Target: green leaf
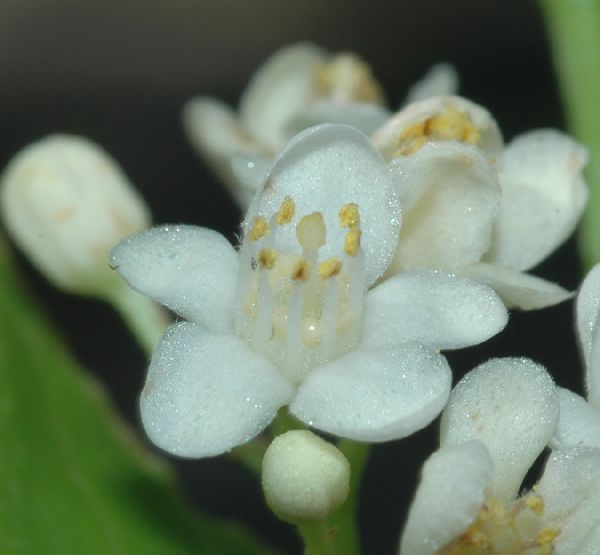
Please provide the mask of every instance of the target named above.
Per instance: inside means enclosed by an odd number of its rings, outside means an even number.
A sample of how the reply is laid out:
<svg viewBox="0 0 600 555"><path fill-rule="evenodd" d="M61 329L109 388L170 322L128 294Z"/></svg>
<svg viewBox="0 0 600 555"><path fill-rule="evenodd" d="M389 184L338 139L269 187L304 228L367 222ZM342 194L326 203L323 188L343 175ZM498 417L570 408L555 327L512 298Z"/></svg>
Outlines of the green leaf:
<svg viewBox="0 0 600 555"><path fill-rule="evenodd" d="M9 265L4 245L0 240L0 551L3 555L24 554L95 555L162 555L259 554L267 551L237 526L190 514L176 493L173 480L166 466L144 452L127 427L114 416L104 393L77 365L50 331L30 298L25 295Z"/></svg>

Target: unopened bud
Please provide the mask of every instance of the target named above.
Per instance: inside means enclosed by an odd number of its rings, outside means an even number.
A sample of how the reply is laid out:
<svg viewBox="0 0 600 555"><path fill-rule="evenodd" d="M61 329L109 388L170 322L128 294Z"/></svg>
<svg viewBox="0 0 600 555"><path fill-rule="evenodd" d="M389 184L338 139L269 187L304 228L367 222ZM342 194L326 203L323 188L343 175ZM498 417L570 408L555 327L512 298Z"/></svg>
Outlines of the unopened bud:
<svg viewBox="0 0 600 555"><path fill-rule="evenodd" d="M274 513L282 519L294 524L299 524L322 519L339 507L347 497L349 489L350 466L343 454L333 445L307 430L293 430L279 436L271 443L264 456L262 470L262 485L267 503Z"/></svg>
<svg viewBox="0 0 600 555"><path fill-rule="evenodd" d="M87 139L65 135L52 135L26 147L11 160L2 177L0 193L1 210L5 225L15 242L43 274L58 287L71 292L101 295L115 277L107 263L109 250L123 238L150 225L149 213L143 201L114 161L99 147Z"/></svg>

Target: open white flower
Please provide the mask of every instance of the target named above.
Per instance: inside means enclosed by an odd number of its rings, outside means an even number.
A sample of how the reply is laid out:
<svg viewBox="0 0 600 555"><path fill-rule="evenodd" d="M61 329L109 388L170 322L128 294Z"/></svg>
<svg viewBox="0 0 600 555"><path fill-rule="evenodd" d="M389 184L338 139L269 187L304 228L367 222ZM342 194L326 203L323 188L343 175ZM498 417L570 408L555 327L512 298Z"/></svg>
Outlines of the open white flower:
<svg viewBox="0 0 600 555"><path fill-rule="evenodd" d="M271 422L280 407L289 404L291 413L309 425L331 433L363 441L383 441L403 437L428 424L445 406L450 386L450 370L439 349L456 348L481 342L499 331L507 321L505 307L490 288L453 275L426 271L402 274L367 292L391 260L399 228L399 206L390 171L364 134L348 126L327 124L306 130L293 139L278 158L248 212L243 227L244 236L239 254L222 236L210 230L188 226L159 227L127 239L113 251L112 263L134 288L166 305L187 320L170 327L153 357L141 403L142 419L149 437L163 449L182 456L207 456L222 453L254 437Z"/></svg>
<svg viewBox="0 0 600 555"><path fill-rule="evenodd" d="M383 107L383 94L368 65L353 53L332 54L310 43L299 43L284 48L274 54L258 69L241 97L239 115L221 101L205 97L193 97L184 107L183 120L187 135L200 154L230 189L240 206L245 209L261 184L268 165L278 152L297 132L320 123L340 123L352 125L369 134L382 125L391 114ZM409 98L414 99L435 94L452 94L456 86L457 78L452 67L442 64L434 67L428 76L411 90Z"/></svg>
<svg viewBox="0 0 600 555"><path fill-rule="evenodd" d="M388 161L398 183L403 208L404 222L396 254L387 275L414 268L434 268L456 271L494 287L508 305L526 309L540 308L565 300L571 294L556 285L525 273L545 258L567 239L574 229L583 211L588 194L582 175L587 156L585 149L566 135L554 130L536 130L517 137L505 147L497 124L485 109L463 98L450 96L433 98L411 104L397 114L373 135L373 142Z"/></svg>
<svg viewBox="0 0 600 555"><path fill-rule="evenodd" d="M577 297L576 304L576 329L585 370L585 383L587 391L587 401L572 391L559 387L560 409L560 417L556 432L550 445L555 449L562 449L582 445L600 448L600 327L599 323L600 311L600 265L596 265L589 273L584 280Z"/></svg>
<svg viewBox="0 0 600 555"><path fill-rule="evenodd" d="M442 417L440 449L426 462L401 542L401 555L456 555L460 554L545 555L552 553L563 555L579 555L596 553L600 518L600 487L596 477L600 456L599 449L579 448L556 452L547 461L542 478L530 493L517 497L522 480L552 434L558 417L559 405L556 388L544 368L526 359L494 359L480 366L466 376L454 389Z"/></svg>

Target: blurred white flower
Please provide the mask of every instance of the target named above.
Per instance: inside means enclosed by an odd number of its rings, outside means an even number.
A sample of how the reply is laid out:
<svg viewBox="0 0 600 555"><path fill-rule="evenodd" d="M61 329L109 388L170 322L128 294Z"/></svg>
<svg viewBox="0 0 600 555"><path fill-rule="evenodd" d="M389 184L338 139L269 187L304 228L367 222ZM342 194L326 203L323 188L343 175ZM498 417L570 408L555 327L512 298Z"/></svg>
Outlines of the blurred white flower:
<svg viewBox="0 0 600 555"><path fill-rule="evenodd" d="M492 286L509 305L525 309L541 308L567 299L571 294L554 284L525 273L545 258L569 237L577 224L587 201L588 192L581 173L588 157L585 149L566 135L554 130L537 130L519 136L505 147L497 124L485 109L463 98L450 96L433 98L411 104L399 112L374 134L372 139L394 172L401 199L404 219L396 254L387 275L414 268L432 268L456 271Z"/></svg>
<svg viewBox="0 0 600 555"><path fill-rule="evenodd" d="M204 97L195 97L188 101L183 112L184 127L190 140L200 154L229 188L242 208L246 209L260 184L272 159L293 135L308 127L321 123L338 123L349 124L369 134L382 125L391 114L383 107L384 101L383 94L368 65L353 53L332 54L310 43L299 43L282 49L271 56L256 72L241 97L239 115L220 100ZM442 64L434 67L429 75L414 87L409 96L414 99L436 94L451 94L455 92L457 78L452 66Z"/></svg>
<svg viewBox="0 0 600 555"><path fill-rule="evenodd" d="M306 424L337 435L365 441L385 441L405 436L428 424L445 406L450 386L450 369L440 351L479 343L498 332L506 324L506 309L491 288L453 275L426 271L404 273L368 291L389 265L397 240L400 212L390 170L364 134L348 126L327 124L306 130L294 138L277 158L259 194L254 199L243 225L243 240L239 254L222 236L210 230L188 226L168 226L147 231L127 239L113 251L112 264L135 289L166 305L187 320L169 328L152 360L141 401L142 419L149 437L163 449L185 457L217 455L253 438L271 422L280 407L289 404L290 412Z"/></svg>
<svg viewBox="0 0 600 555"><path fill-rule="evenodd" d="M449 403L442 416L441 447L426 463L401 541L400 550L401 555L455 555L467 553L471 555L546 555L551 553L570 555L596 552L600 519L600 486L595 476L600 460L600 449L580 448L553 453L546 465L543 476L532 492L517 497L523 478L553 433L558 418L559 404L555 386L544 368L526 359L495 359L487 362L466 375L451 393Z"/></svg>

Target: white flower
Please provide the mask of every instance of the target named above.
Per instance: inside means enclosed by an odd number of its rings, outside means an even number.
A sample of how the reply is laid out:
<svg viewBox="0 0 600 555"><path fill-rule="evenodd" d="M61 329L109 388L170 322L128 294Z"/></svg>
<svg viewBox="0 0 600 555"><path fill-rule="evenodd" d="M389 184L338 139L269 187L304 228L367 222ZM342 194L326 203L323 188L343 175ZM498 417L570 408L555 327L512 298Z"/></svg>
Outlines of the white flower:
<svg viewBox="0 0 600 555"><path fill-rule="evenodd" d="M516 497L522 480L552 434L558 417L559 404L554 385L544 368L526 359L496 359L483 364L465 377L453 391L442 418L441 447L426 463L401 541L401 555L457 555L461 553L477 554L578 555L597 553L600 518L600 485L597 479L600 450L586 447L554 452L547 462L542 478L530 493Z"/></svg>
<svg viewBox="0 0 600 555"><path fill-rule="evenodd" d="M269 163L293 135L302 130L318 123L341 123L353 125L368 134L382 125L390 115L383 105L383 95L367 64L352 53L331 54L309 43L299 43L285 48L275 53L258 69L241 97L239 115L221 101L205 97L192 98L185 106L183 114L184 125L191 142L230 189L242 208L246 208L260 185ZM413 88L409 98L421 98L428 94L453 94L457 79L453 68L445 64L434 67L429 76Z"/></svg>
<svg viewBox="0 0 600 555"><path fill-rule="evenodd" d="M585 383L587 391L587 401L580 396L564 388L559 388L560 408L560 417L556 433L551 443L551 448L559 449L582 445L600 448L600 328L599 324L600 308L600 265L596 265L588 274L582 284L576 300L576 329L585 369Z"/></svg>
<svg viewBox="0 0 600 555"><path fill-rule="evenodd" d="M366 292L386 269L396 245L400 211L389 169L364 134L348 126L326 124L301 132L282 152L250 208L243 225L244 237L239 255L223 237L211 230L186 226L168 226L141 233L123 242L113 253L112 263L133 287L168 306L187 320L170 327L152 360L141 401L142 419L149 437L162 448L181 456L207 456L222 453L252 438L269 424L280 407L289 404L292 414L309 425L334 434L364 441L384 441L403 437L428 424L445 406L450 386L450 370L438 350L475 344L497 333L506 322L506 309L491 288L461 278L436 272L405 273Z"/></svg>
<svg viewBox="0 0 600 555"><path fill-rule="evenodd" d="M456 271L492 286L509 305L526 309L541 308L564 300L570 294L556 285L525 273L553 252L573 232L589 196L581 174L587 158L585 149L567 136L555 130L537 130L519 136L505 147L497 124L485 109L463 98L450 96L433 98L411 104L397 114L373 135L373 142L388 161L398 183L404 217L398 248L387 275L414 268L434 268Z"/></svg>

